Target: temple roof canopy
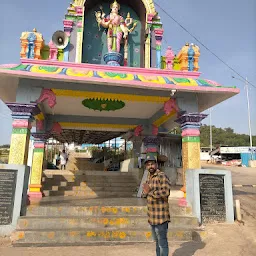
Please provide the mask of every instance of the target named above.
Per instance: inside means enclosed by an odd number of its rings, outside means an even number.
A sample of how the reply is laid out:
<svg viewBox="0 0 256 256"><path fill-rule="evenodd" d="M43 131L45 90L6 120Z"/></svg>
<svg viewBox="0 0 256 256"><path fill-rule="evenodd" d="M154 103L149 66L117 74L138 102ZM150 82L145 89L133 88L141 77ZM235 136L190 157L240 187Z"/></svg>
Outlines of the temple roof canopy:
<svg viewBox="0 0 256 256"><path fill-rule="evenodd" d="M151 101L162 103L168 99L172 90L176 90L176 96L178 97L185 93L193 93L198 95L198 101L199 111L203 111L239 93L239 90L234 87L225 87L214 81L206 79L199 78L200 73L196 72L150 69L136 69L125 67L120 67L117 71L114 67L102 65L77 64L54 62L50 62L39 60L22 60L22 64L18 65L5 65L0 66L0 89L2 101L15 101L17 86L22 83L27 84L33 87L41 87L55 90L61 97L73 94L85 94L89 92L107 95L109 97L114 94L125 100L133 98L134 99L140 101L144 98Z"/></svg>

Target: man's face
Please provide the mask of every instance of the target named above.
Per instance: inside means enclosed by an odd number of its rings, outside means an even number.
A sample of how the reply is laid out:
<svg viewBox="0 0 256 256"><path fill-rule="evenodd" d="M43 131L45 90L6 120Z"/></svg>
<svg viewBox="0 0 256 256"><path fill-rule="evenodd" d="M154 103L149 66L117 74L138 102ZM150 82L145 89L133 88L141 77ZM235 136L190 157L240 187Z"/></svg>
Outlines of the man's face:
<svg viewBox="0 0 256 256"><path fill-rule="evenodd" d="M155 172L157 168L156 163L155 161L148 161L146 164L146 168L150 173L154 173Z"/></svg>

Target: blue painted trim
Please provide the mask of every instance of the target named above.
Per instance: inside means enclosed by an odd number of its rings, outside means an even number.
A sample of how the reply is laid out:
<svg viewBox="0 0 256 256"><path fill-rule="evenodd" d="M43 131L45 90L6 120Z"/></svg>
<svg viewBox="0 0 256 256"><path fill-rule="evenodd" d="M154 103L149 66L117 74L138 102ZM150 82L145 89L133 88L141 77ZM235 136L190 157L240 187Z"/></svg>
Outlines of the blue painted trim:
<svg viewBox="0 0 256 256"><path fill-rule="evenodd" d="M199 80L195 79L196 82L199 86L203 86L201 82Z"/></svg>
<svg viewBox="0 0 256 256"><path fill-rule="evenodd" d="M203 81L203 79L195 79L197 83L201 86L210 87L212 87L212 85L211 85L205 81L205 83L200 82L200 80Z"/></svg>
<svg viewBox="0 0 256 256"><path fill-rule="evenodd" d="M157 50L156 54L157 60L156 58L157 63L156 64L156 68L162 69L161 68L161 50Z"/></svg>
<svg viewBox="0 0 256 256"><path fill-rule="evenodd" d="M101 78L98 74L98 72L97 71L93 71L93 76L97 78Z"/></svg>
<svg viewBox="0 0 256 256"><path fill-rule="evenodd" d="M64 50L64 61L67 62L69 61L69 56L70 44L68 44L66 48Z"/></svg>
<svg viewBox="0 0 256 256"><path fill-rule="evenodd" d="M134 75L134 80L139 81L141 81L138 76L139 75Z"/></svg>
<svg viewBox="0 0 256 256"><path fill-rule="evenodd" d="M61 73L58 74L62 75L66 75L67 69L68 68L63 68L61 72Z"/></svg>
<svg viewBox="0 0 256 256"><path fill-rule="evenodd" d="M35 118L30 115L20 115L12 114L12 118L15 119L29 120L31 122L34 120L34 119Z"/></svg>
<svg viewBox="0 0 256 256"><path fill-rule="evenodd" d="M174 84L174 82L170 80L166 77L163 77L163 78L167 84Z"/></svg>
<svg viewBox="0 0 256 256"><path fill-rule="evenodd" d="M200 124L192 123L191 124L187 124L181 127L182 130L187 129L193 128L194 129L200 129L201 125Z"/></svg>

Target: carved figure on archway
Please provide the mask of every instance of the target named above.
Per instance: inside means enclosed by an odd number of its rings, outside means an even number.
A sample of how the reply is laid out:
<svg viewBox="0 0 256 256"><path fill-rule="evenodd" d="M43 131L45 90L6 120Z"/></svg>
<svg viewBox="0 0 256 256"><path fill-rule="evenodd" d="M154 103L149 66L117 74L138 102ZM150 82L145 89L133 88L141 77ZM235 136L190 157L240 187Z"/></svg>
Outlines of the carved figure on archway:
<svg viewBox="0 0 256 256"><path fill-rule="evenodd" d="M110 5L111 11L111 12L106 18L106 14L103 11L101 6L101 11L99 11L95 13L96 19L98 23L99 28L100 30L100 26L104 27L104 28L108 29L107 36L107 40L108 52L110 53L115 52L119 53L120 51L122 40L123 38L124 46L124 50L125 54L124 59L127 60L128 52L128 36L135 28L137 24L130 16L130 13L128 13L126 19L119 15L120 5L116 0ZM129 28L133 23L133 26L130 30Z"/></svg>

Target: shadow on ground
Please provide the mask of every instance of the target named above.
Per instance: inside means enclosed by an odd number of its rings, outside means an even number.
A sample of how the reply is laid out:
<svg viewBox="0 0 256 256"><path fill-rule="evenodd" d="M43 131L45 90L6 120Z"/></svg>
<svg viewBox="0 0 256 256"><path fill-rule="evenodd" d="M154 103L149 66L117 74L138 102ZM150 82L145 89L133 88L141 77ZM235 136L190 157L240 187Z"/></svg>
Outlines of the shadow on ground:
<svg viewBox="0 0 256 256"><path fill-rule="evenodd" d="M198 242L190 241L191 242L186 242L181 244L179 248L174 251L173 256L193 256L197 250L203 249L204 248L206 244L202 242Z"/></svg>
<svg viewBox="0 0 256 256"><path fill-rule="evenodd" d="M206 244L202 241L200 236L199 234L195 232L193 235L193 241L185 242L180 245L180 248L176 249L173 254L173 256L193 256L196 251L204 248Z"/></svg>

